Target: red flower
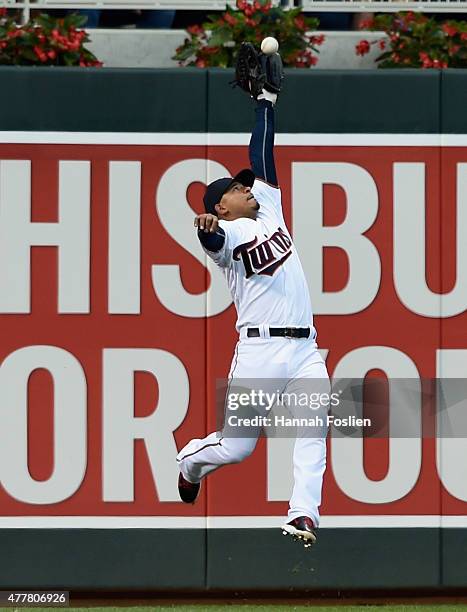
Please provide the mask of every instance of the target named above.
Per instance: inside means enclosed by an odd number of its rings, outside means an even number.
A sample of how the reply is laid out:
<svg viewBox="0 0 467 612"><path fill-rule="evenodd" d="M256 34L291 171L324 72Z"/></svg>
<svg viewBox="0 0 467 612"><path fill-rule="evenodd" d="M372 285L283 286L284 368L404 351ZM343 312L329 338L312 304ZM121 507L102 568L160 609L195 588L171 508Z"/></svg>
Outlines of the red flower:
<svg viewBox="0 0 467 612"><path fill-rule="evenodd" d="M47 54L50 59L54 60L56 57L56 51L52 49L53 50L49 50Z"/></svg>
<svg viewBox="0 0 467 612"><path fill-rule="evenodd" d="M316 36L311 36L310 39L309 38L311 44L318 46L322 45L325 40L325 36L323 35L320 35Z"/></svg>
<svg viewBox="0 0 467 612"><path fill-rule="evenodd" d="M447 68L447 62L436 59L432 59L428 54L424 52L420 52L419 57L422 62L422 68Z"/></svg>
<svg viewBox="0 0 467 612"><path fill-rule="evenodd" d="M196 25L189 26L187 29L187 32L193 35L199 35L203 32L203 28L198 25L194 24ZM53 31L52 34L53 36Z"/></svg>
<svg viewBox="0 0 467 612"><path fill-rule="evenodd" d="M207 46L203 48L203 52L207 55L211 55L216 54L219 50L219 46L215 46L211 47L209 46Z"/></svg>
<svg viewBox="0 0 467 612"><path fill-rule="evenodd" d="M305 30L306 28L305 20L303 15L298 15L298 16L294 18L294 22L297 28L301 30Z"/></svg>
<svg viewBox="0 0 467 612"><path fill-rule="evenodd" d="M356 54L359 55L363 56L366 54L370 51L370 45L368 41L366 40L362 40L355 46Z"/></svg>
<svg viewBox="0 0 467 612"><path fill-rule="evenodd" d="M447 68L447 62L443 60L434 59L432 64L434 68Z"/></svg>
<svg viewBox="0 0 467 612"><path fill-rule="evenodd" d="M7 47L7 43L8 42L2 41L0 43L0 49L3 49Z"/></svg>
<svg viewBox="0 0 467 612"><path fill-rule="evenodd" d="M0 18L6 16L7 14L7 8L3 7L1 8L0 9Z"/></svg>
<svg viewBox="0 0 467 612"><path fill-rule="evenodd" d="M33 50L35 54L41 62L46 62L47 60L47 55L42 48L38 46L34 46L33 49Z"/></svg>
<svg viewBox="0 0 467 612"><path fill-rule="evenodd" d="M401 58L400 57L398 54L393 52L391 55L391 59L396 63L400 63Z"/></svg>
<svg viewBox="0 0 467 612"><path fill-rule="evenodd" d="M441 26L441 28L445 34L450 37L455 36L458 32L457 28L453 25L450 25L446 23Z"/></svg>
<svg viewBox="0 0 467 612"><path fill-rule="evenodd" d="M253 19L247 18L245 22L246 24L247 25L251 27L255 27L257 26L257 22Z"/></svg>
<svg viewBox="0 0 467 612"><path fill-rule="evenodd" d="M363 20L360 24L358 29L365 30L371 29L374 25L374 20L373 18L369 18L371 19Z"/></svg>
<svg viewBox="0 0 467 612"><path fill-rule="evenodd" d="M255 12L252 6L251 5L247 5L244 10L244 13L246 17L251 17L254 13Z"/></svg>
<svg viewBox="0 0 467 612"><path fill-rule="evenodd" d="M197 67L202 68L206 68L206 61L202 59L198 59L195 64Z"/></svg>
<svg viewBox="0 0 467 612"><path fill-rule="evenodd" d="M225 22L232 26L234 26L237 24L237 20L234 16L229 13L225 13L224 16L224 18Z"/></svg>
<svg viewBox="0 0 467 612"><path fill-rule="evenodd" d="M269 12L272 6L271 2L267 1L262 7L261 10L264 14L265 13Z"/></svg>
<svg viewBox="0 0 467 612"><path fill-rule="evenodd" d="M303 51L296 51L288 55L287 59L289 63L297 67L301 68L313 66L317 63L318 59L310 50L305 50Z"/></svg>
<svg viewBox="0 0 467 612"><path fill-rule="evenodd" d="M255 11L259 11L263 8L262 7L261 3L257 0L255 0L253 4L254 9Z"/></svg>
<svg viewBox="0 0 467 612"><path fill-rule="evenodd" d="M384 50L386 47L386 43L384 39L381 39L378 43L379 48L382 50Z"/></svg>
<svg viewBox="0 0 467 612"><path fill-rule="evenodd" d="M460 49L460 45L455 45L449 49L448 52L450 56L453 56L458 53L459 49Z"/></svg>
<svg viewBox="0 0 467 612"><path fill-rule="evenodd" d="M463 32L461 35L461 39L462 41L467 40L467 32Z"/></svg>

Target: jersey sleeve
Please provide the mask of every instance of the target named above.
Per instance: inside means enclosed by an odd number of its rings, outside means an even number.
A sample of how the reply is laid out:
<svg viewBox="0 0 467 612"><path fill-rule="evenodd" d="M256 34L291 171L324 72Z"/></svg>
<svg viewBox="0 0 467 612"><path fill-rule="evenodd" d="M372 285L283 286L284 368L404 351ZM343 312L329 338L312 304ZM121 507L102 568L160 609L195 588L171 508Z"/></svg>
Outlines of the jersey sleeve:
<svg viewBox="0 0 467 612"><path fill-rule="evenodd" d="M282 207L282 197L280 188L271 186L263 181L256 179L252 188L252 192L260 206L258 213L258 218L269 216L275 216L281 223L283 218Z"/></svg>
<svg viewBox="0 0 467 612"><path fill-rule="evenodd" d="M235 248L256 240L256 223L252 219L242 218L234 221L220 221L219 225L225 233L225 238L223 246L219 251L215 252L210 251L203 246L203 249L210 258L221 268L228 268L232 264L235 253Z"/></svg>

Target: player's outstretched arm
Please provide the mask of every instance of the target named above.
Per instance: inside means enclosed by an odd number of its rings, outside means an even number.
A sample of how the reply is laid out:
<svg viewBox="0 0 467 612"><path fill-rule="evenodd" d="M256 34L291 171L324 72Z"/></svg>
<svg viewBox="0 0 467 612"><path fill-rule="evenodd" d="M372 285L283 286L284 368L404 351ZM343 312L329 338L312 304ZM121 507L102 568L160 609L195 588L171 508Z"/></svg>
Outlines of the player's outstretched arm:
<svg viewBox="0 0 467 612"><path fill-rule="evenodd" d="M262 41L260 54L251 43L244 42L241 46L236 61L234 86L239 86L256 101L255 120L249 147L249 152L251 168L256 177L275 187L278 186L273 150L274 146L274 105L281 90L281 86L284 75L282 61L280 55L277 51L279 43L274 38L268 37Z"/></svg>
<svg viewBox="0 0 467 612"><path fill-rule="evenodd" d="M274 154L275 120L273 103L269 100L259 99L255 111L255 121L249 145L249 153L251 168L256 177L274 186L278 186L278 182L275 165Z"/></svg>

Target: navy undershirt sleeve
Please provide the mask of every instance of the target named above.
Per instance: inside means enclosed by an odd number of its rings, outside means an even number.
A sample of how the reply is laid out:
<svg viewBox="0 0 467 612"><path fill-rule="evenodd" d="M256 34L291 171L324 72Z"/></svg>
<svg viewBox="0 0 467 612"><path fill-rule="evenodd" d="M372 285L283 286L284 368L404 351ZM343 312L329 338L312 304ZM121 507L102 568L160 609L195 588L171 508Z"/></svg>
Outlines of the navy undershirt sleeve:
<svg viewBox="0 0 467 612"><path fill-rule="evenodd" d="M204 230L198 230L198 237L201 243L208 251L213 252L217 252L221 250L224 245L225 241L225 234L224 230L219 226L216 233L204 232Z"/></svg>
<svg viewBox="0 0 467 612"><path fill-rule="evenodd" d="M257 102L257 106L255 110L255 122L250 140L249 153L251 168L255 176L274 186L278 186L274 157L273 151L274 145L275 126L274 117L274 107L270 101L262 99Z"/></svg>

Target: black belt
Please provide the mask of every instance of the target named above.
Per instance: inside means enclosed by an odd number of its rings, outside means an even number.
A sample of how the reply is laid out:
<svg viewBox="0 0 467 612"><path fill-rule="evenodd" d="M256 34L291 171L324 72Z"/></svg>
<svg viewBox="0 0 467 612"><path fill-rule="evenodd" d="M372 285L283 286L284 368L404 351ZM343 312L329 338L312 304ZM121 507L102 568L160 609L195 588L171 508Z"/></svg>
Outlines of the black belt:
<svg viewBox="0 0 467 612"><path fill-rule="evenodd" d="M272 337L299 338L308 338L311 332L309 328L283 327L284 328L269 327L269 335ZM247 337L260 337L260 332L259 328L251 327L247 329Z"/></svg>

